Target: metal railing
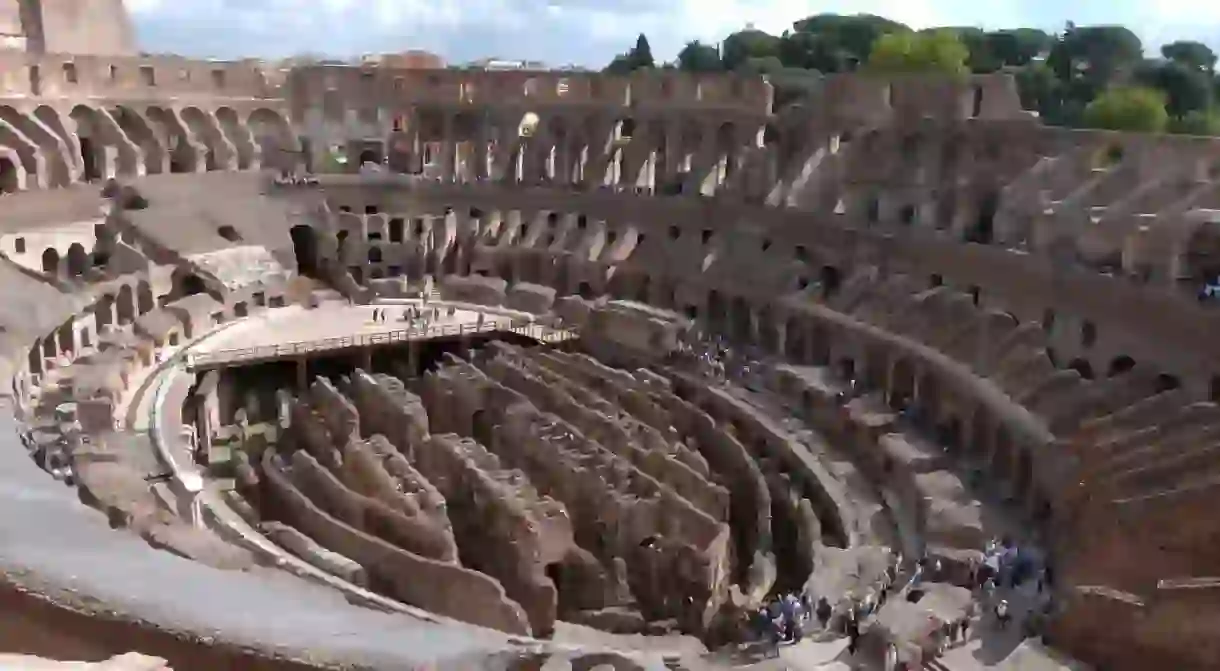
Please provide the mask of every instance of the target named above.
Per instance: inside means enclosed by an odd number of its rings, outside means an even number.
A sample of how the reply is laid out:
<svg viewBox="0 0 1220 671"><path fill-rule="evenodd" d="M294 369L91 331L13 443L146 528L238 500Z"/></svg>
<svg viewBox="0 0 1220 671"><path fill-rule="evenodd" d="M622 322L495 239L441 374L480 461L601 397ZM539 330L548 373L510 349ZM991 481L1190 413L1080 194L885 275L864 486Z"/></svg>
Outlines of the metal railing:
<svg viewBox="0 0 1220 671"><path fill-rule="evenodd" d="M412 340L495 332L511 332L547 343L559 342L576 336L572 329L559 329L519 319L494 319L478 324L450 324L409 327L386 332L361 334L303 341L293 341L258 347L222 349L208 352L199 352L188 356L187 369L213 367L240 362L286 358L320 352L370 346L382 346L408 342Z"/></svg>

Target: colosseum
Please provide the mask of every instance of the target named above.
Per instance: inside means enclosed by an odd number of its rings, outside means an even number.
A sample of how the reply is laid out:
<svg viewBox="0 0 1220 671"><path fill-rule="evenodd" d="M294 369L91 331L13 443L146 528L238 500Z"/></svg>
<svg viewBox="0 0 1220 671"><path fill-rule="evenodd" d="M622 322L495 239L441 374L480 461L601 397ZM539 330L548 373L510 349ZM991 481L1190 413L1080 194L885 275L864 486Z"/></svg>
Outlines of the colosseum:
<svg viewBox="0 0 1220 671"><path fill-rule="evenodd" d="M113 668L223 669L940 669L1220 669L1220 519L1209 513L1220 477L1220 353L1212 295L1220 268L1220 143L1214 140L1058 129L1022 110L1011 78L827 77L806 100L777 109L764 79L658 70L622 77L574 72L489 72L324 65L295 67L140 56L120 0L0 3L0 431L0 651L58 659L110 660Z"/></svg>

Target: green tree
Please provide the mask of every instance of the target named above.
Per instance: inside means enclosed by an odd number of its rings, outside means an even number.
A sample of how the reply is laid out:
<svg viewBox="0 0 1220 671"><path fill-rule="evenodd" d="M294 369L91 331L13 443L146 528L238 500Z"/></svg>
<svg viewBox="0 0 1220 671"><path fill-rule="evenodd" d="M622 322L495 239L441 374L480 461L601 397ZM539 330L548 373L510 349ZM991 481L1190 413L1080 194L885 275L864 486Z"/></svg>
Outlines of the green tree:
<svg viewBox="0 0 1220 671"><path fill-rule="evenodd" d="M1163 132L1168 127L1169 115L1165 108L1166 97L1161 91L1147 87L1128 86L1112 88L1104 92L1085 107L1082 120L1084 125L1091 128L1139 132Z"/></svg>
<svg viewBox="0 0 1220 671"><path fill-rule="evenodd" d="M638 36L635 46L626 53L617 55L604 71L611 74L627 74L639 69L652 68L656 65L652 55L650 46L646 36L642 33Z"/></svg>
<svg viewBox="0 0 1220 671"><path fill-rule="evenodd" d="M960 75L968 72L966 62L970 53L953 30L934 30L917 33L893 33L881 36L871 51L867 66L869 71L881 73L936 73Z"/></svg>
<svg viewBox="0 0 1220 671"><path fill-rule="evenodd" d="M1207 46L1197 41L1177 41L1161 46L1161 54L1166 60L1209 73L1213 73L1217 62L1217 56L1214 51Z"/></svg>
<svg viewBox="0 0 1220 671"><path fill-rule="evenodd" d="M1070 23L1060 40L1054 44L1048 56L1047 63L1055 71L1058 78L1065 81L1080 77L1089 80L1101 89L1109 85L1117 75L1124 73L1140 63L1143 58L1143 46L1139 38L1128 28L1120 26L1094 26L1078 27Z"/></svg>
<svg viewBox="0 0 1220 671"><path fill-rule="evenodd" d="M1167 111L1173 117L1182 117L1192 112L1208 110L1212 105L1214 97L1214 83L1212 75L1196 66L1183 63L1179 61L1147 61L1136 70L1134 79L1138 84L1158 89L1165 94Z"/></svg>
<svg viewBox="0 0 1220 671"><path fill-rule="evenodd" d="M1202 136L1220 136L1220 114L1211 110L1198 110L1182 116L1170 119L1168 126L1169 132L1178 134Z"/></svg>
<svg viewBox="0 0 1220 671"><path fill-rule="evenodd" d="M780 38L755 29L747 29L730 34L723 40L721 48L724 68L728 70L736 70L751 59L778 58L780 50Z"/></svg>
<svg viewBox="0 0 1220 671"><path fill-rule="evenodd" d="M987 47L990 53L1002 66L1013 67L1023 67L1029 65L1035 58L1050 51L1055 42L1055 38L1042 30L1026 28L1010 29L986 33Z"/></svg>
<svg viewBox="0 0 1220 671"><path fill-rule="evenodd" d="M719 52L715 47L704 44L696 40L687 43L677 56L677 64L679 69L691 72L716 72L724 69Z"/></svg>
<svg viewBox="0 0 1220 671"><path fill-rule="evenodd" d="M811 55L811 61L802 66L824 72L840 72L852 70L867 61L872 47L881 35L911 31L908 26L879 16L867 14L848 15L828 14L818 14L796 21L793 25L794 34L805 34L811 38L804 43L807 53Z"/></svg>

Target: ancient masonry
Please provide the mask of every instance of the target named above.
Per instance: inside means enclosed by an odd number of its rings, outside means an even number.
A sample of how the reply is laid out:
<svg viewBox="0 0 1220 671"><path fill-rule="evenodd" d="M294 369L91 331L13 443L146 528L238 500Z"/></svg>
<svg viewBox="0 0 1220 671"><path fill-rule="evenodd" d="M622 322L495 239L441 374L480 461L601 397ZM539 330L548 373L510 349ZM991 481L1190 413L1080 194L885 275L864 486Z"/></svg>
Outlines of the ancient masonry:
<svg viewBox="0 0 1220 671"><path fill-rule="evenodd" d="M176 669L416 668L658 667L623 634L688 635L711 645L740 639L742 621L773 593L804 589L841 605L880 586L891 560L929 555L949 567L928 588L969 600L969 562L994 534L1040 547L1055 572L1043 636L1053 647L1107 670L1217 669L1220 654L1220 519L1213 511L1220 475L1220 315L1207 289L1220 275L1220 142L1048 128L1021 110L1012 80L1001 75L964 79L827 77L807 100L776 110L765 80L656 71L621 77L570 72L480 72L329 65L279 70L263 64L139 56L121 0L0 0L0 507L0 650L96 660L134 649ZM937 652L902 624L918 607L903 600L883 607L869 644L918 665ZM597 644L567 638L575 624L600 630ZM382 327L368 316L380 305L395 321Z"/></svg>

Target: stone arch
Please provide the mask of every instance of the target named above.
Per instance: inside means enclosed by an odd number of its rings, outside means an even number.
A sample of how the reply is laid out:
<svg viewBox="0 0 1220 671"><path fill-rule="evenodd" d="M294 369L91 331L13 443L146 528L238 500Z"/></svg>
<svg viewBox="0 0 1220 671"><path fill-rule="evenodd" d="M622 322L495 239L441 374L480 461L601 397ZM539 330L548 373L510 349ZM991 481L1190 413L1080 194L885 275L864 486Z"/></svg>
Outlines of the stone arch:
<svg viewBox="0 0 1220 671"><path fill-rule="evenodd" d="M73 181L80 179L83 171L83 165L79 141L79 137L68 129L63 122L58 111L47 105L36 107L33 113L33 118L54 133L62 141L67 153L65 158L70 162Z"/></svg>
<svg viewBox="0 0 1220 671"><path fill-rule="evenodd" d="M35 142L29 138L17 128L0 118L0 145L10 147L16 154L17 160L27 176L27 186L29 177L33 177L35 187L44 185L45 161L41 151Z"/></svg>
<svg viewBox="0 0 1220 671"><path fill-rule="evenodd" d="M1135 366L1135 361L1130 356L1124 355L1118 355L1110 363L1108 370L1108 376L1111 377L1122 375L1132 370Z"/></svg>
<svg viewBox="0 0 1220 671"><path fill-rule="evenodd" d="M6 147L0 147L0 193L14 193L24 190L26 185L26 177L24 169L20 166L20 159L16 152Z"/></svg>
<svg viewBox="0 0 1220 671"><path fill-rule="evenodd" d="M891 369L888 392L888 403L896 410L903 410L915 399L916 387L916 370L913 364L904 357L899 357L894 362Z"/></svg>
<svg viewBox="0 0 1220 671"><path fill-rule="evenodd" d="M74 107L71 116L77 122L77 134L81 142L82 161L85 157L85 139L87 130L92 144L89 153L99 170L99 178L110 178L116 176L137 176L143 173L142 152L125 134L114 119L106 109L89 107L85 104ZM114 154L112 162L109 154L111 150Z"/></svg>
<svg viewBox="0 0 1220 671"><path fill-rule="evenodd" d="M118 324L121 326L128 325L134 321L136 314L136 306L135 293L130 284L124 284L120 289L116 301L116 313Z"/></svg>
<svg viewBox="0 0 1220 671"><path fill-rule="evenodd" d="M198 172L204 165L202 154L193 135L173 110L155 106L146 108L147 118L168 153L170 173L189 173Z"/></svg>
<svg viewBox="0 0 1220 671"><path fill-rule="evenodd" d="M95 331L100 334L105 333L107 328L113 323L115 304L115 297L109 294L105 294L95 303L94 311Z"/></svg>
<svg viewBox="0 0 1220 671"><path fill-rule="evenodd" d="M194 106L189 106L182 109L180 113L181 120L193 135L203 144L205 153L204 163L207 170L220 170L231 171L237 167L236 147L224 135L215 117Z"/></svg>
<svg viewBox="0 0 1220 671"><path fill-rule="evenodd" d="M52 275L58 275L59 270L60 256L58 250L53 247L47 247L41 255L41 268L44 273Z"/></svg>
<svg viewBox="0 0 1220 671"><path fill-rule="evenodd" d="M153 130L145 116L134 109L124 106L116 106L112 111L112 115L121 130L126 134L129 139L143 150L146 174L160 174L169 171L169 158L164 143Z"/></svg>
<svg viewBox="0 0 1220 671"><path fill-rule="evenodd" d="M150 283L146 280L139 280L136 294L136 306L139 314L143 315L154 309L156 305Z"/></svg>
<svg viewBox="0 0 1220 671"><path fill-rule="evenodd" d="M88 268L89 262L88 255L85 251L82 243L73 243L69 248L67 255L67 271L70 277L82 277Z"/></svg>
<svg viewBox="0 0 1220 671"><path fill-rule="evenodd" d="M317 237L316 231L308 225L301 224L292 227L289 232L293 245L297 266L297 272L302 275L310 277L317 277L320 269L319 264Z"/></svg>
<svg viewBox="0 0 1220 671"><path fill-rule="evenodd" d="M73 182L73 174L66 145L55 133L36 118L22 113L10 106L0 106L0 120L7 122L37 144L46 163L47 173L47 186L65 186Z"/></svg>
<svg viewBox="0 0 1220 671"><path fill-rule="evenodd" d="M231 108L226 106L218 108L215 112L215 118L221 131L232 145L236 154L237 166L240 171L254 167L256 150L248 128L242 124L238 114Z"/></svg>
<svg viewBox="0 0 1220 671"><path fill-rule="evenodd" d="M255 164L265 167L272 167L283 170L292 170L297 166L296 144L291 127L283 116L269 108L261 107L252 111L247 118L246 125L254 140L256 156Z"/></svg>
<svg viewBox="0 0 1220 671"><path fill-rule="evenodd" d="M86 181L94 181L110 177L105 149L106 145L103 129L96 110L85 105L78 105L71 110L69 117L75 123L82 168L82 178Z"/></svg>
<svg viewBox="0 0 1220 671"><path fill-rule="evenodd" d="M188 267L180 266L173 271L171 275L171 281L172 287L171 294L175 299L187 296L207 293L206 285L203 280Z"/></svg>
<svg viewBox="0 0 1220 671"><path fill-rule="evenodd" d="M1066 365L1068 369L1076 370L1082 378L1092 380L1094 377L1094 373L1091 365L1088 360L1081 358L1075 358Z"/></svg>

